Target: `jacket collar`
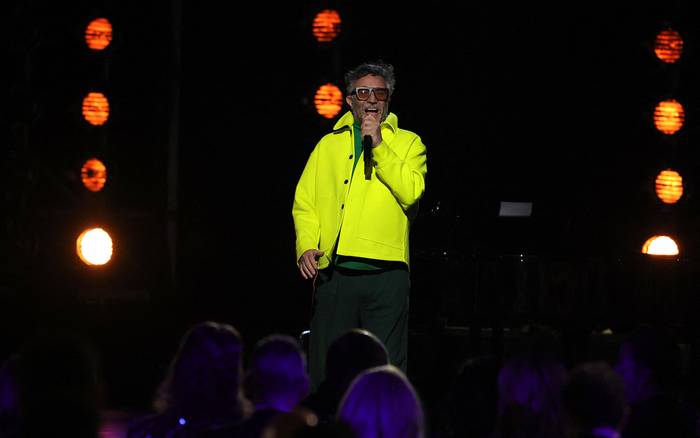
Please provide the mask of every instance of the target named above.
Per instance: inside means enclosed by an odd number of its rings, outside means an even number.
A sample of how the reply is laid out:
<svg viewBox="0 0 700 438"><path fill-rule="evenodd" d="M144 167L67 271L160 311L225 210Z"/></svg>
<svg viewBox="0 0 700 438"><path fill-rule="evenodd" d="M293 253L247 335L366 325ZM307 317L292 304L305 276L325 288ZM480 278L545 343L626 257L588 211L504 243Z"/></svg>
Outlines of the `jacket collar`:
<svg viewBox="0 0 700 438"><path fill-rule="evenodd" d="M334 127L332 131L337 131L341 130L345 128L352 128L354 121L354 117L351 111L347 111L337 122ZM398 119L395 114L390 112L385 120L381 124L382 128L389 128L395 134L398 129Z"/></svg>

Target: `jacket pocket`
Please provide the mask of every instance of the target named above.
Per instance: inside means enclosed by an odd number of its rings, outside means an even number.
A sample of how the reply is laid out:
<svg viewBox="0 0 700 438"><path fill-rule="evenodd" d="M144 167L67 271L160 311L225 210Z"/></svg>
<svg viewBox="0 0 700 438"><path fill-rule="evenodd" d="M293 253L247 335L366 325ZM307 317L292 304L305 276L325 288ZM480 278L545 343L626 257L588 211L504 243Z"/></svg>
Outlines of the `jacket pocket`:
<svg viewBox="0 0 700 438"><path fill-rule="evenodd" d="M405 245L405 236L407 224L407 219L398 202L387 187L379 181L373 181L367 191L363 205L358 233L359 238L370 241L402 251Z"/></svg>

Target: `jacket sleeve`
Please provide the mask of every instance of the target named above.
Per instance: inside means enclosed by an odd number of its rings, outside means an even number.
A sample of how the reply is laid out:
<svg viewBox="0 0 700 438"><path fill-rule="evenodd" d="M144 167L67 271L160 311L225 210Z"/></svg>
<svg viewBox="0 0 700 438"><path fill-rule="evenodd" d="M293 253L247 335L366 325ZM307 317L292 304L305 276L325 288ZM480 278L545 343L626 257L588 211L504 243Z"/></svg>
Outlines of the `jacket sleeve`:
<svg viewBox="0 0 700 438"><path fill-rule="evenodd" d="M373 150L373 158L376 163L375 168L377 178L387 186L405 211L414 205L423 196L425 189L425 179L427 172L427 163L426 148L419 136L414 136L405 157L400 157L384 141Z"/></svg>
<svg viewBox="0 0 700 438"><path fill-rule="evenodd" d="M296 236L296 260L298 261L302 254L309 249L317 249L319 244L320 236L320 225L315 206L315 186L318 152L318 146L312 152L307 162L296 187L292 211Z"/></svg>

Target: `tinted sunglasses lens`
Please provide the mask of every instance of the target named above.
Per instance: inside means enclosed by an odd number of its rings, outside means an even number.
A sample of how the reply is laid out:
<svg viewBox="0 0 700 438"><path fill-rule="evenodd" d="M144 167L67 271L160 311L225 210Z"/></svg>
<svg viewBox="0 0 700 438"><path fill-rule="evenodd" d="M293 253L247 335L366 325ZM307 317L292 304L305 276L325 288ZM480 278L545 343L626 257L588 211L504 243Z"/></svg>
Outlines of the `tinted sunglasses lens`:
<svg viewBox="0 0 700 438"><path fill-rule="evenodd" d="M368 100L371 92L371 89L365 88L357 88L356 91L356 95L358 99L359 100L363 101Z"/></svg>
<svg viewBox="0 0 700 438"><path fill-rule="evenodd" d="M388 89L384 88L376 88L378 89L374 89L374 93L377 100L383 101L387 100L388 96Z"/></svg>

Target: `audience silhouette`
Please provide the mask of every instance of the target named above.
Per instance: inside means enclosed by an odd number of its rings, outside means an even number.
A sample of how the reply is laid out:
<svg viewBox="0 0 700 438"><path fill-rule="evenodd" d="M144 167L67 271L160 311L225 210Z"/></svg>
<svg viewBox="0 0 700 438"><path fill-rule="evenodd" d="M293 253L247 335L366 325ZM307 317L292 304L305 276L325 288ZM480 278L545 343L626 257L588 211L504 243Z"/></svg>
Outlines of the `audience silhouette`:
<svg viewBox="0 0 700 438"><path fill-rule="evenodd" d="M76 438L97 438L101 403L101 385L98 369L98 356L94 348L84 339L74 333L59 331L49 334L41 334L32 339L20 350L16 364L19 411L19 436L27 438L54 436L68 436Z"/></svg>
<svg viewBox="0 0 700 438"><path fill-rule="evenodd" d="M237 437L242 438L502 438L581 438L698 437L698 413L694 405L686 401L679 392L682 365L679 344L667 332L645 325L627 335L619 348L616 367L603 360L573 364L570 374L562 363L560 337L546 327L526 327L504 343L503 358L497 354L471 357L463 363L436 410L429 426L419 394L402 370L389 364L387 350L373 333L357 328L344 333L328 348L326 378L315 393L309 394L310 383L304 351L296 338L280 333L264 337L254 345L243 374L243 343L240 333L231 325L206 320L190 327L184 335L154 399L154 413L131 419L127 434L129 438ZM68 333L54 333L33 338L0 366L0 438L15 438L57 436L98 438L102 395L97 353L85 340Z"/></svg>
<svg viewBox="0 0 700 438"><path fill-rule="evenodd" d="M212 428L207 431L206 437L222 437L259 438L263 430L281 414L291 412L308 393L310 382L307 372L304 354L297 340L290 336L277 334L265 337L256 344L251 355L247 369L245 386L247 395L254 404L254 414L243 421Z"/></svg>
<svg viewBox="0 0 700 438"><path fill-rule="evenodd" d="M246 382L247 393L255 405L256 410L265 409L271 409L281 412L288 412L295 408L302 399L308 395L310 383L306 368L306 359L297 340L291 336L278 334L263 338L254 348L247 371Z"/></svg>
<svg viewBox="0 0 700 438"><path fill-rule="evenodd" d="M301 403L315 412L319 419L320 424L334 422L340 401L353 379L362 372L371 368L389 364L389 359L387 350L378 338L367 330L357 328L349 330L334 341L327 351L325 378L316 391Z"/></svg>
<svg viewBox="0 0 700 438"><path fill-rule="evenodd" d="M402 372L392 364L368 369L361 373L351 384L340 403L337 416L338 420L347 423L353 430L357 438L421 438L425 436L425 422L422 404L413 386Z"/></svg>
<svg viewBox="0 0 700 438"><path fill-rule="evenodd" d="M621 378L607 362L585 362L574 368L562 390L562 404L566 413L567 438L614 438L619 436L628 412L628 407L624 391L624 384Z"/></svg>
<svg viewBox="0 0 700 438"><path fill-rule="evenodd" d="M500 360L495 355L485 355L468 359L463 363L448 390L435 411L434 417L433 435L440 438L461 438L465 437L478 438L488 437L492 433L496 419L498 394L497 380L500 367Z"/></svg>
<svg viewBox="0 0 700 438"><path fill-rule="evenodd" d="M625 391L630 407L630 415L623 432L625 438L672 436L676 438L693 437L698 436L697 428L698 420L697 410L679 396L678 391L679 378L681 374L681 357L680 348L671 335L653 326L644 325L631 332L620 345L617 370L624 380Z"/></svg>
<svg viewBox="0 0 700 438"><path fill-rule="evenodd" d="M171 362L168 372L158 391L154 406L157 413L134 420L130 425L128 433L129 438L183 437L198 436L206 429L213 426L239 421L247 417L252 409L249 402L244 396L242 382L242 365L243 343L240 335L235 328L227 324L206 321L193 325L183 337L178 351Z"/></svg>
<svg viewBox="0 0 700 438"><path fill-rule="evenodd" d="M564 432L564 424L561 403L561 390L566 378L566 369L560 357L560 346L557 336L550 330L544 327L535 327L523 333L516 346L505 361L498 374L498 391L499 395L497 420L493 436L499 438L560 438Z"/></svg>

